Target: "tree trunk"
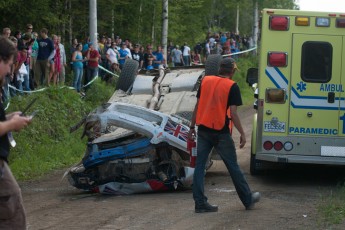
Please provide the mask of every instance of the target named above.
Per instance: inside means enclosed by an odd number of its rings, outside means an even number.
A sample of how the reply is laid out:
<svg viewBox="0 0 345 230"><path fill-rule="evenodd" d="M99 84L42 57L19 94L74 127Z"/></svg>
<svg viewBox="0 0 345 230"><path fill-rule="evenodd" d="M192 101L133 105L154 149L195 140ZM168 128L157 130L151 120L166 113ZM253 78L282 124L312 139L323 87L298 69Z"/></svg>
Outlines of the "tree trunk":
<svg viewBox="0 0 345 230"><path fill-rule="evenodd" d="M239 3L237 3L237 7L236 22L236 34L239 34Z"/></svg>
<svg viewBox="0 0 345 230"><path fill-rule="evenodd" d="M73 0L68 0L69 16L69 42L72 43L73 36L72 17L72 6L71 1Z"/></svg>
<svg viewBox="0 0 345 230"><path fill-rule="evenodd" d="M114 9L112 9L112 13L111 28L111 38L114 39L115 27L115 14L114 16L115 12L114 14Z"/></svg>
<svg viewBox="0 0 345 230"><path fill-rule="evenodd" d="M139 13L138 27L137 30L137 41L141 43L141 33L142 17L142 0L140 0Z"/></svg>
<svg viewBox="0 0 345 230"><path fill-rule="evenodd" d="M259 23L258 12L258 0L253 0L254 5L253 9L254 7L253 18L253 44L255 48L257 46L258 38L259 29L258 27ZM256 54L256 50L255 49L254 54Z"/></svg>
<svg viewBox="0 0 345 230"><path fill-rule="evenodd" d="M153 7L152 16L152 26L151 39L151 43L154 44L155 34L155 14L156 8L154 3Z"/></svg>
<svg viewBox="0 0 345 230"><path fill-rule="evenodd" d="M164 54L164 60L167 60L167 46L168 28L168 0L163 0L162 15L162 39L161 44L162 42L162 47Z"/></svg>

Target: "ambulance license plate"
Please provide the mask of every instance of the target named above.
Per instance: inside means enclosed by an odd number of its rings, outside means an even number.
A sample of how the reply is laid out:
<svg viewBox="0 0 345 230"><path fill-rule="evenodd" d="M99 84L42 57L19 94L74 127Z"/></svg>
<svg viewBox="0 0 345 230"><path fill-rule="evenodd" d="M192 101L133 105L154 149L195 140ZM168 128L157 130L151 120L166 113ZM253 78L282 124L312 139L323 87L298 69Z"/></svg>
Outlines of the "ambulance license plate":
<svg viewBox="0 0 345 230"><path fill-rule="evenodd" d="M272 121L264 121L264 132L285 132L286 123L284 122L277 122L274 124L270 122Z"/></svg>

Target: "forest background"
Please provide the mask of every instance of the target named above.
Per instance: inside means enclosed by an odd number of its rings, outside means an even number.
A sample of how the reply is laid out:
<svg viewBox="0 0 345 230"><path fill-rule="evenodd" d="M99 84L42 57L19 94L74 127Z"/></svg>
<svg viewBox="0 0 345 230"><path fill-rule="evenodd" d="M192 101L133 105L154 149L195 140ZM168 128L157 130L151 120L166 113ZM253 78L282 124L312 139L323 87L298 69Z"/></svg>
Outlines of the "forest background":
<svg viewBox="0 0 345 230"><path fill-rule="evenodd" d="M181 44L185 42L192 44L204 41L206 36L207 32L218 32L235 31L236 27L236 23L237 5L239 9L239 34L244 35L251 36L253 28L253 14L256 1L258 4L258 10L265 8L290 9L299 9L293 0L169 0L168 16L169 20L168 25L168 41L172 41L175 44ZM26 24L31 23L34 27L34 31L39 32L40 29L44 27L48 29L50 34L57 34L62 36L62 43L69 47L70 41L74 38L84 42L89 33L89 0L36 0L32 1L14 0L0 0L0 10L2 17L0 28L10 27L13 32L17 31L26 32ZM134 43L159 45L161 41L162 31L162 0L97 0L97 6L98 34L102 36L112 37L118 35L123 39L128 38Z"/></svg>

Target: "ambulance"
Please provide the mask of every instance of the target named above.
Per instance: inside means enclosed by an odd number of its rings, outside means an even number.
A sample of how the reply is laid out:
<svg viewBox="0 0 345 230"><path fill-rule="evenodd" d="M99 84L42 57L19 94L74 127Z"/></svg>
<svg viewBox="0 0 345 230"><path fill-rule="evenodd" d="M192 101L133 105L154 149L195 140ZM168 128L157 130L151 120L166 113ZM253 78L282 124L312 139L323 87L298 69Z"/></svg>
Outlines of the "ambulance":
<svg viewBox="0 0 345 230"><path fill-rule="evenodd" d="M251 154L250 171L253 175L260 172L265 162L297 163L339 165L345 165L345 13L335 13L269 9L264 9L262 13L259 43L259 69L249 69L247 75L247 82L251 85L256 85L257 89L255 94L256 100L254 107L257 111L254 116L251 146Z"/></svg>

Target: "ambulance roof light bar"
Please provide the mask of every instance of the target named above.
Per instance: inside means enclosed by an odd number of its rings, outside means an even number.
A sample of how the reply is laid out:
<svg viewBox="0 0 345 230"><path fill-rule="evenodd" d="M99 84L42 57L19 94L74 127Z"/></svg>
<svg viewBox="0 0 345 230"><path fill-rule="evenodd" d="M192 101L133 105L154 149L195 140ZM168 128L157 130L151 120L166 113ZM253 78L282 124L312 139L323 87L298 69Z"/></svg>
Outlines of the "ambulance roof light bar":
<svg viewBox="0 0 345 230"><path fill-rule="evenodd" d="M269 19L269 28L270 30L281 31L288 31L289 29L289 17L287 16L270 16Z"/></svg>
<svg viewBox="0 0 345 230"><path fill-rule="evenodd" d="M310 21L309 17L296 16L295 21L295 25L298 26L308 26L310 25Z"/></svg>
<svg viewBox="0 0 345 230"><path fill-rule="evenodd" d="M316 17L316 26L319 27L329 27L330 25L330 18L320 17Z"/></svg>
<svg viewBox="0 0 345 230"><path fill-rule="evenodd" d="M336 21L336 27L339 28L345 28L345 19L339 18L337 18Z"/></svg>

